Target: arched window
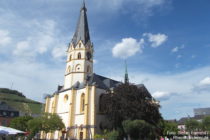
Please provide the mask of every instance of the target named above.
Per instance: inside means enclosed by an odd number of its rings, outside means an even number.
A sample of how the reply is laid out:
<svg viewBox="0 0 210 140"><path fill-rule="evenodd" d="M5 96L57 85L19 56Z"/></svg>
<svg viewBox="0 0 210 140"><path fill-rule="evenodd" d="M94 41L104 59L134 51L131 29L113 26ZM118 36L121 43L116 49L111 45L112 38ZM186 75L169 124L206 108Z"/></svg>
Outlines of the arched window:
<svg viewBox="0 0 210 140"><path fill-rule="evenodd" d="M81 48L81 43L79 43L79 48Z"/></svg>
<svg viewBox="0 0 210 140"><path fill-rule="evenodd" d="M72 55L69 56L69 61L73 60L72 59Z"/></svg>
<svg viewBox="0 0 210 140"><path fill-rule="evenodd" d="M80 112L83 113L85 109L85 95L84 92L81 96L80 103Z"/></svg>
<svg viewBox="0 0 210 140"><path fill-rule="evenodd" d="M68 101L68 97L67 93L64 97L64 102L66 103Z"/></svg>
<svg viewBox="0 0 210 140"><path fill-rule="evenodd" d="M81 53L79 51L78 55L78 59L81 59Z"/></svg>
<svg viewBox="0 0 210 140"><path fill-rule="evenodd" d="M87 66L87 73L91 72L90 71L90 66Z"/></svg>
<svg viewBox="0 0 210 140"><path fill-rule="evenodd" d="M70 73L71 71L71 67L69 66L68 65L67 73Z"/></svg>
<svg viewBox="0 0 210 140"><path fill-rule="evenodd" d="M102 98L103 98L105 94L101 94L99 98L99 112L102 112L103 114L104 108L104 104Z"/></svg>

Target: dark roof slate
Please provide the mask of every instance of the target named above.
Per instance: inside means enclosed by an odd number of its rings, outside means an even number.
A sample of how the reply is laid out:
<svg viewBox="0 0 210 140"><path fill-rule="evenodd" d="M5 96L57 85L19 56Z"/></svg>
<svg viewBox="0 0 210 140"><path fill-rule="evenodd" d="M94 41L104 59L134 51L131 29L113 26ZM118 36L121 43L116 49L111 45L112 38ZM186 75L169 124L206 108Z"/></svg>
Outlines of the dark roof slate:
<svg viewBox="0 0 210 140"><path fill-rule="evenodd" d="M121 84L123 83L109 78L98 75L94 73L92 74L91 75L87 77L87 81L88 85L96 85L96 87L103 89L110 89L116 87L120 84Z"/></svg>

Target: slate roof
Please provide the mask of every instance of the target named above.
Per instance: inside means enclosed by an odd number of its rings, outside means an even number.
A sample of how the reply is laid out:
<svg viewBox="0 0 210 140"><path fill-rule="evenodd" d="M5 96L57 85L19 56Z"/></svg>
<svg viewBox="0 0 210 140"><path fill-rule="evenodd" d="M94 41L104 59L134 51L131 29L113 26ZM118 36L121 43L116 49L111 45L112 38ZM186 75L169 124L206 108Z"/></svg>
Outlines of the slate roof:
<svg viewBox="0 0 210 140"><path fill-rule="evenodd" d="M95 74L94 72L92 75L91 73L91 75L87 77L88 85L96 85L96 87L103 89L111 89L116 87L121 84L123 83L103 76Z"/></svg>
<svg viewBox="0 0 210 140"><path fill-rule="evenodd" d="M87 16L86 12L87 10L85 6L85 5L84 1L82 7L80 11L80 15L77 25L76 31L73 37L72 42L75 46L80 40L86 45L87 43L91 43L90 39L89 30Z"/></svg>
<svg viewBox="0 0 210 140"><path fill-rule="evenodd" d="M87 77L87 83L82 83L78 82L74 84L71 88L65 89L64 90L63 86L60 86L59 84L57 91L53 94L58 94L68 90L75 89L81 89L85 88L86 85L90 85L91 86L95 85L98 88L106 90L111 90L118 86L119 85L123 83L118 81L99 75L98 75L94 73L92 74L88 76ZM51 95L50 95L48 95L44 98L51 97Z"/></svg>

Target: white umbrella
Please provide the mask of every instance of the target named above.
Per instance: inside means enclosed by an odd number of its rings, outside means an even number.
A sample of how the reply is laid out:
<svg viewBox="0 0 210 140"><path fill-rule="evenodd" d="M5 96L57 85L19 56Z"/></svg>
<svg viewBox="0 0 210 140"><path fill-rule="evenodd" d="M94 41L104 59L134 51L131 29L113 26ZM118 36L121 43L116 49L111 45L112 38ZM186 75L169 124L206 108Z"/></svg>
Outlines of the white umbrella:
<svg viewBox="0 0 210 140"><path fill-rule="evenodd" d="M12 128L1 126L0 127L0 132L7 133L9 135L21 134L22 132L22 134L25 133L25 132Z"/></svg>

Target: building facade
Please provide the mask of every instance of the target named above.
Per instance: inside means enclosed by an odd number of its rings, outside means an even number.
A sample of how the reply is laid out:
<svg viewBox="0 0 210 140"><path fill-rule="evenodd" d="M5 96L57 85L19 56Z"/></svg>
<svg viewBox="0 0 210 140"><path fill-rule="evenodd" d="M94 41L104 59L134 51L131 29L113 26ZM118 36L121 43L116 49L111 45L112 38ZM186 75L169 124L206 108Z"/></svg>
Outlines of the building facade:
<svg viewBox="0 0 210 140"><path fill-rule="evenodd" d="M210 108L195 108L194 111L194 116L209 116L210 114Z"/></svg>
<svg viewBox="0 0 210 140"><path fill-rule="evenodd" d="M14 119L14 118L19 116L19 111L18 111L14 109L4 102L1 102L0 100L0 126L9 126L12 119Z"/></svg>
<svg viewBox="0 0 210 140"><path fill-rule="evenodd" d="M88 23L85 4L84 2L80 11L80 16L77 25L75 33L68 48L67 53L66 70L65 68L64 84L63 86L59 86L56 92L52 95L46 97L45 112L58 114L62 119L66 127L65 134L65 138L72 139L89 140L93 139L94 135L101 132L101 126L107 123L103 113L100 112L99 107L100 97L108 91L122 83L93 73L93 63L94 49L93 44L90 39ZM41 138L52 139L59 139L63 134L57 131L53 133L43 134L42 132Z"/></svg>

